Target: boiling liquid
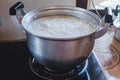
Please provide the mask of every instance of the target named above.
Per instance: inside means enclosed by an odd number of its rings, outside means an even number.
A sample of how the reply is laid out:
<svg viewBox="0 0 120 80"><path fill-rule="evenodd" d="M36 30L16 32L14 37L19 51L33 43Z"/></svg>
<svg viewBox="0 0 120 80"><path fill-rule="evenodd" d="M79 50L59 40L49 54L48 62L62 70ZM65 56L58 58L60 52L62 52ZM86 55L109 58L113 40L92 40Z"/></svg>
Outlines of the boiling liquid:
<svg viewBox="0 0 120 80"><path fill-rule="evenodd" d="M89 34L95 30L93 25L92 25L88 22L85 20L77 18L72 16L62 15L51 15L53 16L48 16L42 17L31 22L28 27L28 31L37 36L49 37L56 38L70 38L83 36Z"/></svg>

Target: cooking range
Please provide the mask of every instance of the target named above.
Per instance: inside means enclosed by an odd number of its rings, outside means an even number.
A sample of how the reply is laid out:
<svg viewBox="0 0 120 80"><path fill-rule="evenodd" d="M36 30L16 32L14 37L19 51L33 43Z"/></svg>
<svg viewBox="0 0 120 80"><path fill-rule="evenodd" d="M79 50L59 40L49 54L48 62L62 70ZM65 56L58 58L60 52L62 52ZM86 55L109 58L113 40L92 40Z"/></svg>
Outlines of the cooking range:
<svg viewBox="0 0 120 80"><path fill-rule="evenodd" d="M1 44L1 49L4 48L6 49L1 52L4 52L1 58L2 60L1 59L3 65L1 67L2 74L6 76L2 77L6 80L8 80L4 78L8 78L12 80L63 80L105 80L105 77L94 55L95 53L93 52L94 44L94 40L100 37L105 34L110 25L111 19L108 18L112 16L107 13L106 14L103 23L104 28L103 28L98 31L97 32L98 28L102 27L101 24L100 18L95 14L87 10L80 8L74 7L70 7L62 6L46 8L41 10L37 10L29 12L26 14L24 11L24 5L22 2L18 2L10 8L10 14L13 20L13 17L15 21L19 23L19 24L21 28L22 26L25 31L27 38L25 42L11 43L6 44ZM29 31L28 30L30 22L42 17L47 16L52 16L54 15L59 15L57 16L63 15L67 15L71 16L91 22L94 27L89 33L90 34L84 34L83 36L73 37L60 37L62 38L56 37L56 39L53 35L53 37L45 36L41 35L39 36ZM108 12L108 7L104 10ZM60 24L65 24L63 23L62 23Z"/></svg>
<svg viewBox="0 0 120 80"><path fill-rule="evenodd" d="M1 62L0 70L1 76L0 78L4 80L105 80L105 77L97 61L95 55L94 57L94 52L92 52L88 59L83 63L77 66L71 71L67 73L63 74L53 72L43 66L36 61L31 55L26 45L26 41L20 41L22 42L6 43L0 43L0 50L2 53L0 57L0 64Z"/></svg>
<svg viewBox="0 0 120 80"><path fill-rule="evenodd" d="M34 58L29 58L29 61L28 61L30 69L33 73L39 77L41 78L39 79L52 80L105 80L104 74L103 73L94 55L94 53L91 53L90 57L83 63L77 66L71 71L67 73L63 74L53 72L48 69L44 68L46 67L41 65L42 64L37 63Z"/></svg>

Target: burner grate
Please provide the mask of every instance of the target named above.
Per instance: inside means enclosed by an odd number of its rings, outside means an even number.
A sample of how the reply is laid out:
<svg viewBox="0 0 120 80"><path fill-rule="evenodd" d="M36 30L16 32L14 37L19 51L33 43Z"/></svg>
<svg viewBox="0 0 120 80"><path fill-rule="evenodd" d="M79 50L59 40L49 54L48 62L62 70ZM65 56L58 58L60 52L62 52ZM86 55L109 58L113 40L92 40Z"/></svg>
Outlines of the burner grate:
<svg viewBox="0 0 120 80"><path fill-rule="evenodd" d="M35 58L29 58L29 66L32 72L39 77L44 79L47 80L79 80L77 79L82 80L80 79L84 80L82 79L85 78L85 80L90 80L89 74L87 70L88 62L88 60L87 60L83 63L77 66L71 71L67 73L62 74L64 73L60 74L61 73L54 73L50 71L49 70L49 69L45 67L36 61Z"/></svg>

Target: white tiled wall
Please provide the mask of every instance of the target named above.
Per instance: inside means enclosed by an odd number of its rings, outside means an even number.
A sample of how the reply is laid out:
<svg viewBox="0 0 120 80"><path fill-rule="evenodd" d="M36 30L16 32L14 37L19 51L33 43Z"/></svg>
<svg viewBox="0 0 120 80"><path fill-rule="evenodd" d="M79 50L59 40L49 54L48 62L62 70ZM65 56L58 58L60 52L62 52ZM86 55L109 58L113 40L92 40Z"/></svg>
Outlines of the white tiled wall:
<svg viewBox="0 0 120 80"><path fill-rule="evenodd" d="M120 6L120 0L94 0L94 4L97 9L104 9L105 7L109 7L113 9L115 9L117 4L119 4ZM89 4L91 4L89 8L92 9L94 9L94 6L93 8L92 3ZM88 0L91 2L93 0Z"/></svg>

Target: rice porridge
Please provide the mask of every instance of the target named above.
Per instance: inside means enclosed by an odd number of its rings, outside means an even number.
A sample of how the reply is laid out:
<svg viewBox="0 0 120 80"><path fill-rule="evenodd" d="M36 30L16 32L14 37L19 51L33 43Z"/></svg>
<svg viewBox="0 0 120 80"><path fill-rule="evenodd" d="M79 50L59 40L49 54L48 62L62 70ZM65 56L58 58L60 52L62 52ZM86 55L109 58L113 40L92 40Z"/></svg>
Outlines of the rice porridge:
<svg viewBox="0 0 120 80"><path fill-rule="evenodd" d="M62 15L51 15L53 16L48 16L42 17L31 22L30 23L28 26L27 30L33 34L39 36L47 37L60 38L67 38L78 37L86 35L92 32L93 32L94 28L95 27L88 22L82 19L77 18L72 16Z"/></svg>

